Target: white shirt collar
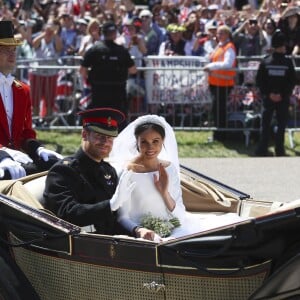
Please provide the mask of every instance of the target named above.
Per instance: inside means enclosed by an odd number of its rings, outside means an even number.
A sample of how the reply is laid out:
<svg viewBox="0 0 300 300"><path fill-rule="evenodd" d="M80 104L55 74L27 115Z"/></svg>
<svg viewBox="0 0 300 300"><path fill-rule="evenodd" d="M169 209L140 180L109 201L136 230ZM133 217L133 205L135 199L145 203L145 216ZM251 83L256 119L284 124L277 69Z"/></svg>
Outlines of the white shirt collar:
<svg viewBox="0 0 300 300"><path fill-rule="evenodd" d="M13 82L15 77L10 74L6 76L2 73L0 71L0 84L4 84L10 86L11 86Z"/></svg>

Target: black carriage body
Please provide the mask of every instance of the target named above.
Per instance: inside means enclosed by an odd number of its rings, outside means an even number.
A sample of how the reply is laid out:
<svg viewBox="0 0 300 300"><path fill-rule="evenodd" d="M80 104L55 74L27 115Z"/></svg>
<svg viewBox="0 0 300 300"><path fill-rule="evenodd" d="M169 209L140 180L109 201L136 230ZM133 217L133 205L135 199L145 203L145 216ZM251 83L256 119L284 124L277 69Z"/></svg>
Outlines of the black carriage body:
<svg viewBox="0 0 300 300"><path fill-rule="evenodd" d="M17 265L30 283L40 299L139 299L200 299L228 299L270 299L264 296L296 294L299 287L297 269L300 238L297 234L300 228L299 210L295 209L267 215L188 236L159 243L141 240L125 236L108 236L82 232L80 228L64 221L44 211L35 209L3 195L0 199L1 224L10 244L10 250Z"/></svg>

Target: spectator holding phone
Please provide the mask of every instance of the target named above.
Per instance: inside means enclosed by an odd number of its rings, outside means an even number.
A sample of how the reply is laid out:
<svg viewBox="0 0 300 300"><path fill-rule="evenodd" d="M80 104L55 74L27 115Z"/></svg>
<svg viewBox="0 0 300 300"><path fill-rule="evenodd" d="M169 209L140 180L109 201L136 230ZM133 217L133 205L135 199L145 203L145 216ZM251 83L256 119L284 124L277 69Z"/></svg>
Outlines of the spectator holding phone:
<svg viewBox="0 0 300 300"><path fill-rule="evenodd" d="M233 40L237 50L237 55L244 56L258 56L262 54L262 50L266 43L262 36L260 26L256 17L253 16L242 23L239 28L236 29L233 33Z"/></svg>
<svg viewBox="0 0 300 300"><path fill-rule="evenodd" d="M118 44L123 46L128 50L130 54L135 60L135 64L137 67L141 67L143 62L143 58L146 54L147 53L147 49L144 38L143 37L140 33L141 24L141 20L139 18L136 18L132 19L128 19L124 22L123 27L122 34L117 37L116 42Z"/></svg>
<svg viewBox="0 0 300 300"><path fill-rule="evenodd" d="M261 56L263 47L266 45L266 41L263 37L257 18L253 16L244 21L233 33L233 41L237 50L237 56L241 56L247 59L239 60L239 67L243 67L247 68L250 60L251 56ZM239 73L239 83L243 84L248 82L248 76L247 71Z"/></svg>
<svg viewBox="0 0 300 300"><path fill-rule="evenodd" d="M216 37L217 31L217 22L213 22L215 23L210 24L207 28L206 38L203 44L203 48L205 52L205 55L208 56L211 54L217 45L217 35Z"/></svg>

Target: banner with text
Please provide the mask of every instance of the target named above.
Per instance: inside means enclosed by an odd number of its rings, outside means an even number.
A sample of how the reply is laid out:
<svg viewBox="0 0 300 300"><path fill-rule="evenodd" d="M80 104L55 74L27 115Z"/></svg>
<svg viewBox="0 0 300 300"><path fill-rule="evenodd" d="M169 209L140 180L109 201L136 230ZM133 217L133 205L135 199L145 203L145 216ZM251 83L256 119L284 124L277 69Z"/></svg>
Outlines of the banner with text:
<svg viewBox="0 0 300 300"><path fill-rule="evenodd" d="M204 58L198 57L178 57L174 56L170 57L152 56L148 56L145 60L146 67L145 74L146 94L148 103L162 103L185 104L206 104L212 101L211 100L208 90L207 79L206 73L202 69L207 62Z"/></svg>

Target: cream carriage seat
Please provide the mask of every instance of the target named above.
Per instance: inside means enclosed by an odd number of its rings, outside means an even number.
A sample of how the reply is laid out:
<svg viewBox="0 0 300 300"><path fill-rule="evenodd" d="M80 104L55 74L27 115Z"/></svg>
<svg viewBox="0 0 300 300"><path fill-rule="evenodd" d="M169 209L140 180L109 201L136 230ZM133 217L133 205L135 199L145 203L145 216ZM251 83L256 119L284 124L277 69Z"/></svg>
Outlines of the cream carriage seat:
<svg viewBox="0 0 300 300"><path fill-rule="evenodd" d="M232 212L238 212L240 203L237 199L233 199L225 194L221 199L224 197L226 201L230 205L224 205L224 203L220 203L219 197L212 197L214 196L208 186L203 187L198 181L195 186L195 182L191 181L187 178L181 177L181 183L184 203L188 212L196 213L221 212L225 213ZM38 209L44 209L44 199L43 195L47 173L47 171L31 175L15 180L0 180L0 193L10 196L16 200ZM260 206L258 214L254 213L243 215L246 216L250 216L255 217L300 207L300 198L286 203L274 203L267 208L262 210Z"/></svg>
<svg viewBox="0 0 300 300"><path fill-rule="evenodd" d="M0 193L11 197L16 200L20 202L25 203L30 206L39 209L43 209L43 194L45 183L47 171L39 173L30 175L19 179L13 180L0 180Z"/></svg>
<svg viewBox="0 0 300 300"><path fill-rule="evenodd" d="M28 181L23 184L23 185L40 204L42 207L43 209L44 205L44 199L43 194L45 186L46 177L47 175L47 171L46 174L43 175Z"/></svg>
<svg viewBox="0 0 300 300"><path fill-rule="evenodd" d="M44 203L45 203L43 195L47 174L47 170L44 175L42 172L40 175L35 178L30 180L23 183L23 187L33 196L35 200L37 200L40 209L44 209ZM90 225L88 226L81 227L82 231L89 232L95 232L96 230L94 226ZM48 209L47 212L52 213Z"/></svg>
<svg viewBox="0 0 300 300"><path fill-rule="evenodd" d="M53 214L52 212L44 208L44 199L43 194L45 186L47 171L31 175L15 180L6 180L0 181L0 192L18 201L26 204L37 209L45 210L47 213ZM82 227L82 231L89 232L94 232L95 230L94 226L88 226Z"/></svg>

